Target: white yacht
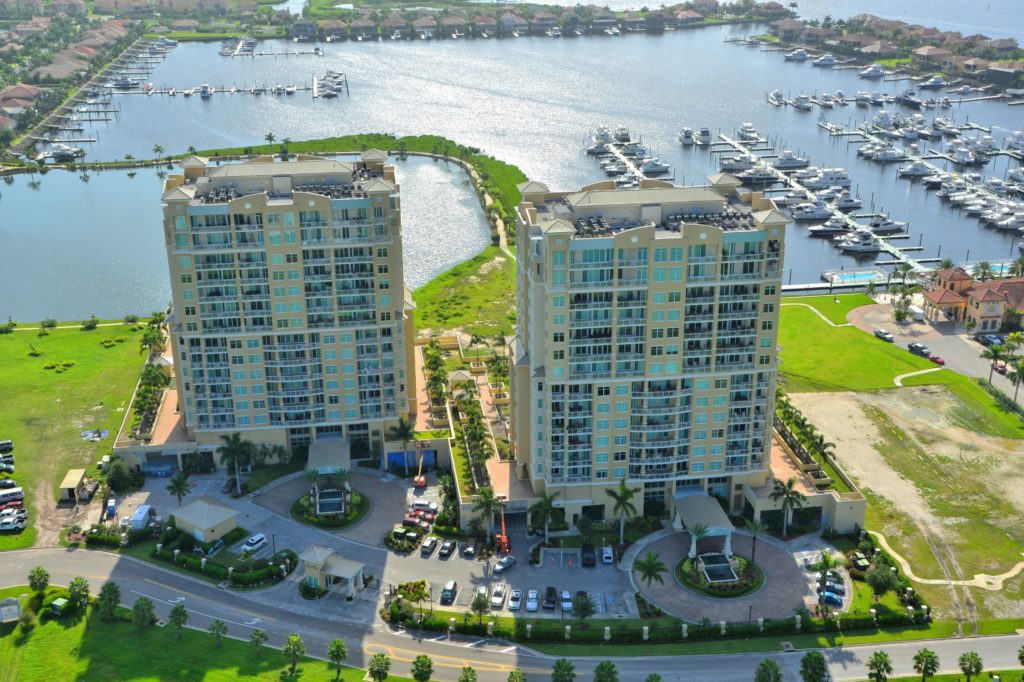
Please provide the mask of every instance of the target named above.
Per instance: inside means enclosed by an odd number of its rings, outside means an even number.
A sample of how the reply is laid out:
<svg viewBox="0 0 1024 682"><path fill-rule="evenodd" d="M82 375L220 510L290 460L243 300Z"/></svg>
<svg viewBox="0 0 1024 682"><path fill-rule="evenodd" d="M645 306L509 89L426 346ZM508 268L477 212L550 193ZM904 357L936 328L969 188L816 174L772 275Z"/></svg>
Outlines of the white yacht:
<svg viewBox="0 0 1024 682"><path fill-rule="evenodd" d="M885 74L884 69L880 64L872 64L858 73L859 77L870 79L882 78Z"/></svg>
<svg viewBox="0 0 1024 682"><path fill-rule="evenodd" d="M845 190L841 187L836 186L832 186L816 193L817 198L827 201L831 201L840 195Z"/></svg>
<svg viewBox="0 0 1024 682"><path fill-rule="evenodd" d="M823 168L817 176L803 181L803 185L809 189L823 189L834 186L844 187L848 187L852 184L852 180L846 170L841 168Z"/></svg>
<svg viewBox="0 0 1024 682"><path fill-rule="evenodd" d="M812 109L812 102L810 96L805 94L799 94L793 101L793 105L797 110L804 111L808 111Z"/></svg>
<svg viewBox="0 0 1024 682"><path fill-rule="evenodd" d="M784 59L788 61L804 62L812 56L803 48L799 48L789 52L784 55Z"/></svg>
<svg viewBox="0 0 1024 682"><path fill-rule="evenodd" d="M759 164L753 168L739 173L735 176L745 184L753 184L758 185L773 184L779 181L779 176L775 170L763 165Z"/></svg>
<svg viewBox="0 0 1024 682"><path fill-rule="evenodd" d="M792 212L792 216L795 221L813 221L824 220L832 216L832 213L822 200L817 200L812 203L805 203L797 205Z"/></svg>
<svg viewBox="0 0 1024 682"><path fill-rule="evenodd" d="M1024 183L1024 167L1020 167L1010 170L1008 173L1007 178L1011 181L1019 183Z"/></svg>
<svg viewBox="0 0 1024 682"><path fill-rule="evenodd" d="M808 167L810 163L809 158L799 156L786 148L780 154L772 163L772 166L778 170L794 170Z"/></svg>
<svg viewBox="0 0 1024 682"><path fill-rule="evenodd" d="M213 92L212 87L208 84L205 83L200 86L199 91L200 97L205 99L211 97Z"/></svg>
<svg viewBox="0 0 1024 682"><path fill-rule="evenodd" d="M1002 230L1022 230L1024 227L1024 213L1012 213L1002 220L993 223L993 227Z"/></svg>
<svg viewBox="0 0 1024 682"><path fill-rule="evenodd" d="M870 158L875 161L882 163L896 162L906 160L906 156L905 152L890 145L888 145L872 154Z"/></svg>
<svg viewBox="0 0 1024 682"><path fill-rule="evenodd" d="M788 192L784 195L773 199L775 204L779 206L786 206L804 203L807 201L808 197L807 193L801 190L793 189Z"/></svg>
<svg viewBox="0 0 1024 682"><path fill-rule="evenodd" d="M879 239L869 231L859 230L849 235L836 238L836 244L841 250L854 253L876 253L882 250L881 243Z"/></svg>
<svg viewBox="0 0 1024 682"><path fill-rule="evenodd" d="M1024 131L1015 131L1005 138L1004 143L1007 148L1018 150L1024 150Z"/></svg>
<svg viewBox="0 0 1024 682"><path fill-rule="evenodd" d="M643 162L643 163L640 167L640 171L647 175L655 175L666 174L671 171L671 165L662 162L656 158L650 158Z"/></svg>
<svg viewBox="0 0 1024 682"><path fill-rule="evenodd" d="M815 166L810 166L804 169L798 170L790 176L798 180L802 180L816 177L821 173L821 169Z"/></svg>
<svg viewBox="0 0 1024 682"><path fill-rule="evenodd" d="M848 190L845 190L837 196L833 203L837 209L844 211L853 210L861 208L863 203L859 196L857 197L852 196Z"/></svg>
<svg viewBox="0 0 1024 682"><path fill-rule="evenodd" d="M851 228L844 218L840 216L832 216L824 224L809 227L808 232L810 236L827 237L834 237L847 234L851 232Z"/></svg>
<svg viewBox="0 0 1024 682"><path fill-rule="evenodd" d="M777 106L783 104L785 100L782 90L776 89L769 93L767 100L770 104Z"/></svg>
<svg viewBox="0 0 1024 682"><path fill-rule="evenodd" d="M872 219L868 226L871 231L876 234L884 234L903 231L906 226L905 222L891 220L888 215L883 213Z"/></svg>
<svg viewBox="0 0 1024 682"><path fill-rule="evenodd" d="M748 122L744 122L737 132L739 140L743 142L755 142L760 140L760 136L753 124Z"/></svg>
<svg viewBox="0 0 1024 682"><path fill-rule="evenodd" d="M921 161L915 161L907 165L900 167L897 172L899 177L922 178L931 175L933 171L927 164Z"/></svg>
<svg viewBox="0 0 1024 682"><path fill-rule="evenodd" d="M681 131L678 137L679 142L683 145L686 146L694 145L696 142L696 138L692 129L688 127L684 127Z"/></svg>
<svg viewBox="0 0 1024 682"><path fill-rule="evenodd" d="M870 106L871 102L871 94L867 92L863 91L858 91L854 97L855 104L860 107L866 107Z"/></svg>
<svg viewBox="0 0 1024 682"><path fill-rule="evenodd" d="M945 80L942 75L936 74L927 80L921 83L918 87L920 89L941 89L946 87L949 85Z"/></svg>
<svg viewBox="0 0 1024 682"><path fill-rule="evenodd" d="M755 159L749 156L735 156L731 157L725 157L720 160L720 170L731 173L735 172L748 170L754 167L755 163Z"/></svg>
<svg viewBox="0 0 1024 682"><path fill-rule="evenodd" d="M698 145L709 145L712 140L712 134L709 128L705 127L701 127L696 137Z"/></svg>
<svg viewBox="0 0 1024 682"><path fill-rule="evenodd" d="M811 65L818 67L830 68L839 63L833 55L826 53L813 60Z"/></svg>

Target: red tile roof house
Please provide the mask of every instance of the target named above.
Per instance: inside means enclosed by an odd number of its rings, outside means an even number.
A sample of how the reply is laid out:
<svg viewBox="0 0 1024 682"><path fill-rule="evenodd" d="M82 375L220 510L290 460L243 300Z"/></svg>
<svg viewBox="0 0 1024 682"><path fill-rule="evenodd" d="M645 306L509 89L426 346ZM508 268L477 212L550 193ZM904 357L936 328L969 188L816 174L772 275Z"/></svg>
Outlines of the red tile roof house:
<svg viewBox="0 0 1024 682"><path fill-rule="evenodd" d="M496 34L497 28L497 22L493 17L485 15L477 15L472 20L474 32L475 35L479 36L485 34L492 36Z"/></svg>
<svg viewBox="0 0 1024 682"><path fill-rule="evenodd" d="M1024 307L1024 278L1020 277L981 282L977 282L962 268L952 268L937 271L933 274L934 288L923 295L926 318L939 321L944 317L981 331L997 331L1013 317L1019 318L1019 313Z"/></svg>

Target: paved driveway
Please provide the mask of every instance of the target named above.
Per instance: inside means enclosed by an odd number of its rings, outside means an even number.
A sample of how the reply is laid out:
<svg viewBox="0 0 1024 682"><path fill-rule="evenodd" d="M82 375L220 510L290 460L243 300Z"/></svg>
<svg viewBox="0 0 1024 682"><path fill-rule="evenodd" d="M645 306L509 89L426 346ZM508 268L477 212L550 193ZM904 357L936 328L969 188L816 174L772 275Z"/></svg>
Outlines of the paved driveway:
<svg viewBox="0 0 1024 682"><path fill-rule="evenodd" d="M762 539L758 541L755 559L766 575L764 585L758 592L748 596L731 599L718 599L700 596L678 584L674 576L675 566L688 554L690 543L688 533L678 533L659 540L647 548L659 556L669 570L664 576L664 584L653 583L650 587L641 582L639 574L633 574L636 584L644 596L667 612L693 622L699 622L705 617L713 621L742 622L759 618L778 619L792 616L795 608L813 605L815 598L811 577L800 568L791 553L775 547ZM735 553L749 557L751 550L751 537L733 534L732 546ZM701 542L700 552L708 551L723 544L722 538L709 538Z"/></svg>

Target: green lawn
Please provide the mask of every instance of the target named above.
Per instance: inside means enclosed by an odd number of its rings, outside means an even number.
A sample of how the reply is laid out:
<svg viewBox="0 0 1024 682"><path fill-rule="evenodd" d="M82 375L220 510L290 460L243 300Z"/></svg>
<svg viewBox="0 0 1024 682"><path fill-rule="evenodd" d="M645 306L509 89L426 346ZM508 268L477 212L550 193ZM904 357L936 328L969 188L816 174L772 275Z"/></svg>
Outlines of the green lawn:
<svg viewBox="0 0 1024 682"><path fill-rule="evenodd" d="M490 246L478 255L441 274L414 292L413 297L416 304L415 321L416 329L450 330L458 328L469 334L493 336L499 332L509 333L515 324L515 263L496 247Z"/></svg>
<svg viewBox="0 0 1024 682"><path fill-rule="evenodd" d="M799 306L786 306L781 309L779 336L782 382L788 392L833 391L851 390L860 391L894 387L893 378L898 375L934 367L933 363L874 337L854 327L831 327L810 310Z"/></svg>
<svg viewBox="0 0 1024 682"><path fill-rule="evenodd" d="M781 304L785 306L791 304L802 304L812 306L835 324L847 324L847 313L855 308L876 303L873 299L863 294L857 293L832 296L786 296L781 299Z"/></svg>
<svg viewBox="0 0 1024 682"><path fill-rule="evenodd" d="M293 461L286 464L276 464L255 468L252 473L247 475L243 482L248 486L249 492L255 492L269 483L279 478L304 469L305 462L297 461Z"/></svg>
<svg viewBox="0 0 1024 682"><path fill-rule="evenodd" d="M940 371L908 378L902 381L905 386L932 385L943 385L964 404L954 412L953 417L963 427L968 430L1006 438L1024 438L1024 423L1019 417L1005 409L973 379L944 368Z"/></svg>
<svg viewBox="0 0 1024 682"><path fill-rule="evenodd" d="M16 469L14 477L25 490L30 510L55 503L57 486L70 467L85 467L95 476L95 462L110 452L120 424L129 400L143 363L138 346L139 333L125 325L99 328L88 332L72 329L53 330L44 338L29 330L0 336L0 397L0 438L15 441ZM0 535L0 550L31 546L35 540L35 528L31 527L19 535ZM98 443L81 441L81 430L109 429L110 437ZM43 368L50 363L75 363L61 372ZM100 342L105 339L120 341L110 348L103 347ZM42 354L38 358L28 355L34 348ZM45 495L44 499L35 499L35 493Z"/></svg>
<svg viewBox="0 0 1024 682"><path fill-rule="evenodd" d="M1003 682L1020 679L1021 671L1019 668L1014 670L986 670L980 675L973 678L976 681L989 680L991 675L999 675ZM927 677L929 682L964 682L967 678L961 673L951 673L932 676ZM916 675L915 676L897 677L888 678L888 682L920 682L921 677ZM951 662L945 661L943 665L950 666Z"/></svg>
<svg viewBox="0 0 1024 682"><path fill-rule="evenodd" d="M54 680L157 682L176 680L226 682L243 679L269 682L286 679L287 662L278 650L263 648L257 657L249 644L229 638L246 635L250 631L228 625L229 631L220 648L215 648L210 634L185 628L179 641L172 628L151 627L141 630L127 623L104 623L94 618L86 629L84 619L78 616L44 622L26 635L14 631L12 625L0 626L0 682L50 682ZM306 658L300 663L301 681L326 682L334 679L334 672L325 661ZM363 679L364 671L346 667L341 674L344 682L356 682ZM0 597L15 596L28 592L27 586L0 591ZM392 670L405 669L406 665L393 663ZM411 682L406 678L391 676L389 680ZM309 651L314 654L325 655L325 651Z"/></svg>

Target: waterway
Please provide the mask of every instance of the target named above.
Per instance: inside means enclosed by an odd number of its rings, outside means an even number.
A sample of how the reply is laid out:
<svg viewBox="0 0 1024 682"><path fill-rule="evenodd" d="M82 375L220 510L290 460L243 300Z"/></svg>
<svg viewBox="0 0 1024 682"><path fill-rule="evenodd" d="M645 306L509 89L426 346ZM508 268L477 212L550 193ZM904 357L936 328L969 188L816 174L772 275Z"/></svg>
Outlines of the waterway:
<svg viewBox="0 0 1024 682"><path fill-rule="evenodd" d="M43 174L14 176L12 185L0 185L0 239L5 257L0 274L0 319L39 320L48 317L70 321L94 314L102 318L118 318L128 313L144 314L164 308L171 298L159 196L163 181L154 169L141 169L132 178L122 171L91 173L85 183L80 175L57 170ZM420 157L394 161L402 195L404 266L407 287L417 288L441 272L481 251L490 241L490 230L467 175L455 165ZM439 226L444 215L442 236Z"/></svg>
<svg viewBox="0 0 1024 682"><path fill-rule="evenodd" d="M624 123L673 167L677 183L701 183L715 168L715 159L705 150L681 147L675 139L682 125L730 132L747 120L776 143L811 156L815 165L847 167L867 208L885 209L897 220L910 221L910 245L923 244L922 256L940 255L959 259L1005 259L1015 254L1015 235L984 228L974 220L958 215L919 185L895 178L897 163L884 168L858 158L845 138L833 138L814 124L819 114L768 106L764 93L777 87L790 94L867 89L898 93L901 83L866 83L854 71L828 70L784 62L780 54L723 42L761 29L755 27L724 26L666 33L662 36L635 35L554 40L542 37L498 40L324 44L325 56L221 58L216 44L182 44L149 77L156 86L193 87L205 82L218 86L307 82L328 69L347 72L352 97L314 101L307 92L289 96L216 94L213 98L117 95L122 108L117 121L96 126L99 142L86 147L90 159L145 158L156 143L177 154L191 145L203 150L262 143L268 131L280 140L376 131L399 134L440 134L520 166L528 176L557 189L572 189L604 177L582 150L595 125ZM54 197L59 197L75 230L100 225L82 239L108 239L109 248L96 250L90 262L98 270L114 271L109 286L77 288L60 267L18 265L23 279L0 272L0 308L17 306L20 318L59 314L44 306L10 296L15 285L35 298L51 288L75 295L74 315L108 310L116 315L133 308L144 282L115 274L123 262L146 263L145 272L164 272L164 250L133 243L131 235L142 230L158 235L158 188L144 186L139 178L89 182L89 202L73 202L48 188L34 201L23 179L2 191L0 223L14 222L16 229L0 224L8 250L32 255L31 241L50 219ZM786 257L786 282L817 282L823 270L870 265L873 260L843 255L825 240L807 238L803 226L790 226ZM440 200L422 244L409 243L406 256L432 274L453 261L449 243L472 231L448 233L447 197L428 184L422 195ZM960 104L944 115L990 124L997 139L1024 126L1024 107L1010 107L998 101ZM829 120L851 126L878 111L846 107L823 114ZM129 194L141 209L111 216L108 208ZM1001 157L986 172L1002 176L1013 163ZM295 49L292 43L268 41L260 49ZM403 193L417 192L417 178L402 179ZM159 306L167 298L165 285L149 296ZM484 224L474 203L473 230Z"/></svg>

